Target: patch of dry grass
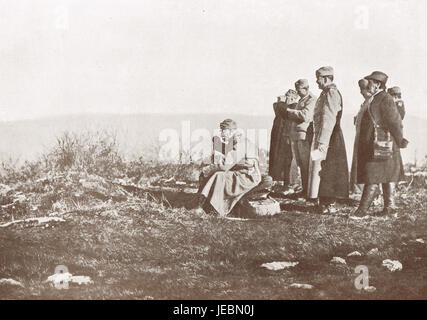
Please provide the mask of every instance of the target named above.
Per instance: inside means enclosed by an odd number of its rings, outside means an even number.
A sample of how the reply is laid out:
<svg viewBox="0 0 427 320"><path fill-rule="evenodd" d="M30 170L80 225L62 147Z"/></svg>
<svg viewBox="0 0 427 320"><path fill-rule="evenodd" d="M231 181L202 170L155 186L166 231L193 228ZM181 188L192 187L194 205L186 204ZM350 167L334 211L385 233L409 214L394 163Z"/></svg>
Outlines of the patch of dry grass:
<svg viewBox="0 0 427 320"><path fill-rule="evenodd" d="M420 238L427 242L426 189L414 184L408 189L401 185L397 203L401 209L397 217L354 220L341 216L336 217L314 214L310 204L290 199L282 200L282 213L275 216L243 221L226 219L204 214L189 207L191 196L189 192L197 165L147 163L140 159L129 162L122 161L112 140L96 150L70 138L62 153L51 152L47 158L22 169L9 167L1 177L2 189L0 220L8 221L14 213L16 218L57 214L67 221L40 226L25 224L17 224L0 230L0 278L10 278L20 281L25 287L0 285L0 298L5 299L385 299L427 299L427 244L414 241ZM85 286L71 285L68 290L59 290L44 282L57 265L66 265L72 274L90 276L95 283ZM354 267L365 264L369 269L370 285L378 288L374 293L361 292L354 288ZM274 261L299 261L298 265L292 268L278 271L265 270L260 264ZM403 265L403 271L390 272L381 265L384 259L399 260ZM314 285L312 290L289 288L294 282ZM336 255L347 260L347 265L331 264L330 259ZM340 211L346 214L354 210L355 206L343 205ZM356 250L362 253L362 257L347 257L347 254ZM19 195L24 195L24 201L8 206ZM173 181L187 181L186 187L177 187ZM378 248L378 255L366 255L372 248ZM106 159L116 158L111 170ZM104 163L104 171L90 171ZM126 187L113 182L118 178Z"/></svg>
<svg viewBox="0 0 427 320"><path fill-rule="evenodd" d="M107 209L76 211L65 216L67 222L59 223L52 228L26 227L18 226L0 230L0 278L13 278L24 283L24 288L0 287L0 297L8 299L48 298L53 299L259 299L358 299L362 298L423 299L427 298L427 257L425 244L413 241L418 238L427 239L427 221L424 208L416 202L425 199L425 189L411 192L414 204L410 211L404 210L398 218L357 221L340 217L332 217L294 211L259 220L235 221L209 216L183 208L171 208L143 197L133 198L124 203L113 204ZM58 290L43 282L59 264L66 265L72 274L90 275L94 281L93 285L72 287L68 290ZM369 267L370 283L378 289L373 293L360 292L354 288L354 267L362 264ZM280 271L270 271L260 267L262 263L273 261L300 261L296 267ZM387 258L401 261L404 270L392 273L381 266L382 260ZM287 287L293 282L313 284L313 290L294 289ZM334 265L329 262L334 255L347 259L347 265ZM351 258L345 255L356 249L364 256ZM367 251L378 247L379 255L367 256Z"/></svg>

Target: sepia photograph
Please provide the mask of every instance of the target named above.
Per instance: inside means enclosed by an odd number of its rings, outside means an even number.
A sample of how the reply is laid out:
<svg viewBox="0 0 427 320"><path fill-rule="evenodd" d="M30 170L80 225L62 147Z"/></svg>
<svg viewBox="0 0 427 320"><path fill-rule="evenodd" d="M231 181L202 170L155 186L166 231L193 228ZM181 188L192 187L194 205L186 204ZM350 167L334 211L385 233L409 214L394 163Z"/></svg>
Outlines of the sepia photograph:
<svg viewBox="0 0 427 320"><path fill-rule="evenodd" d="M156 305L170 319L261 317L264 311L255 301L322 300L427 300L427 142L427 88L424 83L427 72L427 2L419 0L182 0L0 0L0 300L137 300L148 304L168 300L168 306Z"/></svg>

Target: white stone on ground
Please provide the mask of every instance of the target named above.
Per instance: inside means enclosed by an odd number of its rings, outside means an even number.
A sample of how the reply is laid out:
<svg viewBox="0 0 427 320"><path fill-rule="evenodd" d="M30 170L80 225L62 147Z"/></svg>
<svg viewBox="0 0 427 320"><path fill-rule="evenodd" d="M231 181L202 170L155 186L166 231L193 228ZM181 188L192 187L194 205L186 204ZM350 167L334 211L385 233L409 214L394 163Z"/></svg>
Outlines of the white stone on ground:
<svg viewBox="0 0 427 320"><path fill-rule="evenodd" d="M333 257L330 262L332 263L345 264L346 264L346 263L345 259L344 259L340 257Z"/></svg>
<svg viewBox="0 0 427 320"><path fill-rule="evenodd" d="M55 285L56 284L60 284L63 282L69 282L72 276L73 275L67 272L63 272L65 273L57 273L52 275L47 278L46 282L50 282Z"/></svg>
<svg viewBox="0 0 427 320"><path fill-rule="evenodd" d="M266 268L269 270L273 270L275 271L296 266L299 262L272 262L268 263L265 263L260 266Z"/></svg>
<svg viewBox="0 0 427 320"><path fill-rule="evenodd" d="M80 285L83 284L93 284L93 282L89 276L72 276L70 280L70 282L76 283Z"/></svg>
<svg viewBox="0 0 427 320"><path fill-rule="evenodd" d="M292 288L307 289L312 289L313 287L312 285L308 284L293 283L289 286Z"/></svg>
<svg viewBox="0 0 427 320"><path fill-rule="evenodd" d="M367 286L362 289L367 292L372 292L376 291L376 288L373 286Z"/></svg>
<svg viewBox="0 0 427 320"><path fill-rule="evenodd" d="M10 285L24 287L22 283L13 279L7 278L2 278L4 279L0 279L0 285Z"/></svg>
<svg viewBox="0 0 427 320"><path fill-rule="evenodd" d="M93 282L89 276L74 276L70 273L57 273L52 275L47 278L46 282L50 282L54 285L58 285L65 282L69 282L79 284L79 285L84 284L93 284Z"/></svg>
<svg viewBox="0 0 427 320"><path fill-rule="evenodd" d="M383 260L382 265L389 269L391 272L398 271L402 270L403 266L402 265L398 260L394 260L386 259L387 260Z"/></svg>
<svg viewBox="0 0 427 320"><path fill-rule="evenodd" d="M378 248L374 248L370 250L367 254L369 255L373 255L378 254L379 250L378 252Z"/></svg>
<svg viewBox="0 0 427 320"><path fill-rule="evenodd" d="M353 256L361 256L361 253L358 251L354 251L350 253L346 256L350 256L348 257Z"/></svg>

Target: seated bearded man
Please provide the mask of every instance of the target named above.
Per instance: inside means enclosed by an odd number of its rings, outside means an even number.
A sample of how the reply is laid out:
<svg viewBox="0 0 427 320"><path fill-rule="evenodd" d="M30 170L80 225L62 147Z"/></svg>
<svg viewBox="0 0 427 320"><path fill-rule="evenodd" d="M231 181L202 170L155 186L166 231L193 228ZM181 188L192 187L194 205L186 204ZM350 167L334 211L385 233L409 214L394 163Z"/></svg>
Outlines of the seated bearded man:
<svg viewBox="0 0 427 320"><path fill-rule="evenodd" d="M220 137L216 136L213 139L213 145L212 164L205 166L202 170L199 181L200 182L198 194L202 196L203 202L201 205L204 211L225 216L229 214L242 197L257 190L269 187L268 179L262 179L260 171L257 157L248 155L246 151L246 141L242 141L238 132L236 122L230 119L227 119L220 123Z"/></svg>

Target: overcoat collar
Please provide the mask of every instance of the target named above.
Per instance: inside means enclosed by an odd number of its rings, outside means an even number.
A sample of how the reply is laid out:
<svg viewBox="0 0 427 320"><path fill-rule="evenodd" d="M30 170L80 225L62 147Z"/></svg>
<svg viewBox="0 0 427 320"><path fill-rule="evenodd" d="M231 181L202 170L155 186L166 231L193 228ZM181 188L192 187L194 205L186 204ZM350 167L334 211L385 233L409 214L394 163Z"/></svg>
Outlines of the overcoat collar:
<svg viewBox="0 0 427 320"><path fill-rule="evenodd" d="M299 102L302 102L306 100L310 97L313 97L313 95L311 91L308 91L307 95L301 98L300 98Z"/></svg>
<svg viewBox="0 0 427 320"><path fill-rule="evenodd" d="M326 93L327 92L331 89L337 89L336 85L334 84L336 83L332 83L328 85L323 89L322 93Z"/></svg>

